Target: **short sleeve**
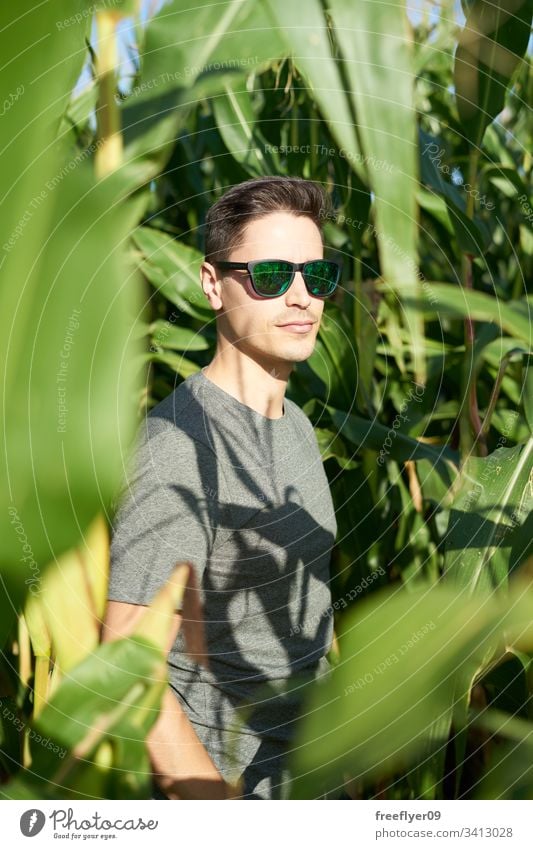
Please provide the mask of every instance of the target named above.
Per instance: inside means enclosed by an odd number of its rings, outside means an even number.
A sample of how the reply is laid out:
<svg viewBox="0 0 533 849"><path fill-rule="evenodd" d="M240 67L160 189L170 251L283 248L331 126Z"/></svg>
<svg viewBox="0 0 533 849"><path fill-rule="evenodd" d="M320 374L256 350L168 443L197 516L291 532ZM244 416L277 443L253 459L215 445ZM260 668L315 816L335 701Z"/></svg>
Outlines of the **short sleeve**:
<svg viewBox="0 0 533 849"><path fill-rule="evenodd" d="M199 586L213 548L217 524L218 485L216 455L209 447L191 437L169 420L148 415L139 429L120 496L112 527L108 599L139 604L149 604L155 594L166 581L177 561L186 560L193 564Z"/></svg>

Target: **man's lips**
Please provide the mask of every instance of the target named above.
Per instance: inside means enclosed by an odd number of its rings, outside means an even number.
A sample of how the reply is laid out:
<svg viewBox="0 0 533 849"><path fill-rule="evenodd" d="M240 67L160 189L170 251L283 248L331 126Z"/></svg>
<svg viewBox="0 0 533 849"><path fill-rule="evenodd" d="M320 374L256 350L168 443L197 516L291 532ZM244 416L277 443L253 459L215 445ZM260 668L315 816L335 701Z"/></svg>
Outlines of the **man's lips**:
<svg viewBox="0 0 533 849"><path fill-rule="evenodd" d="M296 322L293 322L281 324L277 326L288 331L303 333L307 332L313 327L315 322L311 321L300 321Z"/></svg>
<svg viewBox="0 0 533 849"><path fill-rule="evenodd" d="M315 322L313 321L286 321L282 324L278 324L277 327L312 327Z"/></svg>

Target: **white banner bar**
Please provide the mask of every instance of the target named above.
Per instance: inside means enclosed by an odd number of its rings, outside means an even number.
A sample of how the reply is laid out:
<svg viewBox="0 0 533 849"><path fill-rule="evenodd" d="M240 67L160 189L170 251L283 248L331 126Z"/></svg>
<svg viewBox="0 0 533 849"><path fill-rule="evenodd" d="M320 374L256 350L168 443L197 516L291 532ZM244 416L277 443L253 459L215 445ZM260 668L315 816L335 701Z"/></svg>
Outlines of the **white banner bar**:
<svg viewBox="0 0 533 849"><path fill-rule="evenodd" d="M333 843L351 849L374 847L459 847L486 846L517 849L529 849L533 846L532 825L533 805L532 801L353 801L348 805L342 800L320 801L273 801L261 804L217 801L175 801L165 804L166 800L28 801L4 800L2 804L2 847L56 847L67 841L88 845L126 847L195 847L208 841L219 849L285 849L299 845L309 849L324 849Z"/></svg>

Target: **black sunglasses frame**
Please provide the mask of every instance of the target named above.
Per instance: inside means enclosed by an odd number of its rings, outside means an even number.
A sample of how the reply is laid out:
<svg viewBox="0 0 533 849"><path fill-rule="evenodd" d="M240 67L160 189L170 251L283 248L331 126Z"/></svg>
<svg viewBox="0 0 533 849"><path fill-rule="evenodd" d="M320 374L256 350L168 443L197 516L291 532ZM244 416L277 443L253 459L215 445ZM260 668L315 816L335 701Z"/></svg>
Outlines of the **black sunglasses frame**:
<svg viewBox="0 0 533 849"><path fill-rule="evenodd" d="M222 270L244 270L248 272L253 290L259 296L263 298L270 298L279 297L287 292L294 279L296 272L301 270L307 290L315 297L325 299L331 296L337 287L340 279L342 267L340 261L333 259L323 259L311 260L301 263L294 263L288 260L274 259L271 258L267 259L262 259L245 262L217 261L213 264ZM271 295L267 295L258 291L255 285L253 275L253 271L256 265L267 262L282 262L292 266L291 275L288 282L278 293ZM325 295L318 295L312 291L305 278L305 270L308 265L316 262L327 262L337 267L337 277L333 289Z"/></svg>

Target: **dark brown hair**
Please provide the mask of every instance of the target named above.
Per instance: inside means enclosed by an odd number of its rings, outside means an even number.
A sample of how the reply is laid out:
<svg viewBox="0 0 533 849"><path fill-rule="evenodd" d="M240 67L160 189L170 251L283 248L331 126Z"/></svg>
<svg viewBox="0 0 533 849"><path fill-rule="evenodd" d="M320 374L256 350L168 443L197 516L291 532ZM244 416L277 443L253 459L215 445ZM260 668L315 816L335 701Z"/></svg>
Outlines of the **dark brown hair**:
<svg viewBox="0 0 533 849"><path fill-rule="evenodd" d="M245 228L249 222L274 212L286 211L295 215L308 217L316 224L322 236L322 225L330 209L329 197L322 185L301 178L278 176L270 176L250 179L231 187L208 211L205 222L205 260L212 263L227 259L231 251L241 243Z"/></svg>

